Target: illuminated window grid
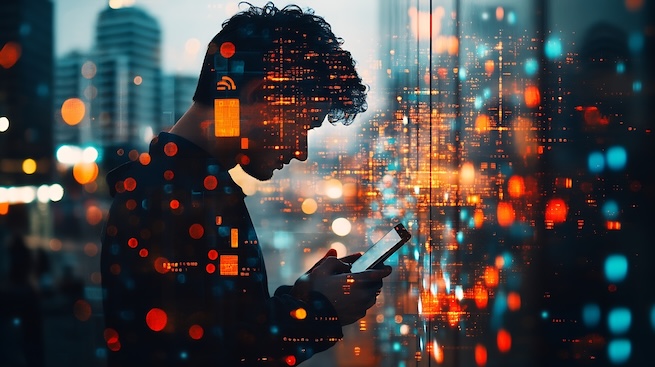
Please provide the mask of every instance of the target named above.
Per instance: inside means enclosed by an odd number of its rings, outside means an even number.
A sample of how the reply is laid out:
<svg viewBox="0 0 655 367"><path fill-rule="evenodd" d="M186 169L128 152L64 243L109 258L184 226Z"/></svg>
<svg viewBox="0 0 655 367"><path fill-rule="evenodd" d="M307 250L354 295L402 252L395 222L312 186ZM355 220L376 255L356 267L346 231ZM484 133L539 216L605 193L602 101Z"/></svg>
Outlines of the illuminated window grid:
<svg viewBox="0 0 655 367"><path fill-rule="evenodd" d="M240 120L239 107L240 107L238 99L230 98L232 99L215 99L214 104L214 114L215 136L218 137L238 137L240 134L239 118Z"/></svg>
<svg viewBox="0 0 655 367"><path fill-rule="evenodd" d="M225 276L238 276L238 255L220 255L219 260L220 263L219 270L220 275Z"/></svg>

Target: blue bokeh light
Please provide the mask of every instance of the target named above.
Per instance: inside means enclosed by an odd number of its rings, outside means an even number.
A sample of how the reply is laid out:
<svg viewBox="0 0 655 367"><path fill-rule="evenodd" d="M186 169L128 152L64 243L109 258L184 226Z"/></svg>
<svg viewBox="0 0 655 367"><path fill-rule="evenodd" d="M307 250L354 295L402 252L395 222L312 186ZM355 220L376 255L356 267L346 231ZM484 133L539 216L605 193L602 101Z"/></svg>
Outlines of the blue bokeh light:
<svg viewBox="0 0 655 367"><path fill-rule="evenodd" d="M626 68L625 63L621 62L619 62L618 64L617 62L616 70L618 74L623 74L625 72Z"/></svg>
<svg viewBox="0 0 655 367"><path fill-rule="evenodd" d="M629 329L631 325L632 317L631 311L627 308L614 308L609 312L607 320L609 329L612 333L617 334L622 334L626 333Z"/></svg>
<svg viewBox="0 0 655 367"><path fill-rule="evenodd" d="M617 219L619 215L619 206L617 202L613 200L608 200L602 207L602 212L604 216L607 220L610 220Z"/></svg>
<svg viewBox="0 0 655 367"><path fill-rule="evenodd" d="M598 173L602 172L605 166L605 159L604 155L600 152L593 152L589 154L588 161L588 167L590 172L593 173Z"/></svg>
<svg viewBox="0 0 655 367"><path fill-rule="evenodd" d="M628 46L631 52L635 54L636 54L640 53L643 49L644 48L645 40L643 34L639 32L634 32L629 36L628 41Z"/></svg>
<svg viewBox="0 0 655 367"><path fill-rule="evenodd" d="M463 67L462 66L459 70L459 79L463 81L464 80L466 79L467 75L467 69Z"/></svg>
<svg viewBox="0 0 655 367"><path fill-rule="evenodd" d="M638 93L642 91L642 82L639 80L637 80L633 82L633 92Z"/></svg>
<svg viewBox="0 0 655 367"><path fill-rule="evenodd" d="M560 39L554 36L550 36L546 42L544 47L544 51L547 58L552 59L559 58L562 54L563 50L562 43Z"/></svg>
<svg viewBox="0 0 655 367"><path fill-rule="evenodd" d="M600 323L601 313L600 307L596 304L588 304L583 307L582 314L582 318L585 326L590 327L595 327Z"/></svg>
<svg viewBox="0 0 655 367"><path fill-rule="evenodd" d="M624 255L620 254L615 254L607 257L605 261L604 268L605 275L608 281L612 283L619 282L623 281L626 278L628 270L628 263L627 259Z"/></svg>
<svg viewBox="0 0 655 367"><path fill-rule="evenodd" d="M607 164L610 169L615 170L622 170L626 166L627 160L627 153L625 149L621 146L615 146L608 149L606 154Z"/></svg>
<svg viewBox="0 0 655 367"><path fill-rule="evenodd" d="M483 101L481 97L480 96L476 96L474 103L474 108L478 110L482 107L483 103Z"/></svg>
<svg viewBox="0 0 655 367"><path fill-rule="evenodd" d="M527 76L534 76L538 72L538 68L539 66L538 61L532 58L525 60L524 69L525 71Z"/></svg>
<svg viewBox="0 0 655 367"><path fill-rule="evenodd" d="M488 51L487 45L481 44L477 46L477 50L476 50L478 58L483 58L487 55Z"/></svg>
<svg viewBox="0 0 655 367"><path fill-rule="evenodd" d="M491 96L491 89L489 88L485 88L483 91L483 95L484 99L489 99Z"/></svg>
<svg viewBox="0 0 655 367"><path fill-rule="evenodd" d="M630 358L631 350L631 344L630 340L626 339L618 339L616 340L612 340L608 345L608 356L611 362L615 364L621 364L626 362Z"/></svg>
<svg viewBox="0 0 655 367"><path fill-rule="evenodd" d="M651 309L650 317L651 325L654 331L655 331L655 305L653 305Z"/></svg>
<svg viewBox="0 0 655 367"><path fill-rule="evenodd" d="M506 16L508 24L513 25L516 23L517 19L516 15L514 11L510 11Z"/></svg>

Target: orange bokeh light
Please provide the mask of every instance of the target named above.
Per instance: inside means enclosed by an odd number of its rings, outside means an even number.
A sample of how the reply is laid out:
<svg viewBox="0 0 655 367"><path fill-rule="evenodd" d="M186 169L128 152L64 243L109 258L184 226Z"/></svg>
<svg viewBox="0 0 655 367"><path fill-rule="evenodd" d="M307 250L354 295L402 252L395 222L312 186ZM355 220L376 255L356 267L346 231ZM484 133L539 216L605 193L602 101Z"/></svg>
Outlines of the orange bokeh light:
<svg viewBox="0 0 655 367"><path fill-rule="evenodd" d="M177 144L173 142L169 142L164 145L164 153L168 156L174 156L177 154L178 150Z"/></svg>
<svg viewBox="0 0 655 367"><path fill-rule="evenodd" d="M486 365L487 361L487 350L485 346L481 344L477 344L475 347L474 353L475 359L477 366L482 367Z"/></svg>
<svg viewBox="0 0 655 367"><path fill-rule="evenodd" d="M525 88L524 95L524 99L527 107L532 108L536 107L540 105L540 100L541 98L539 89L535 86L529 86Z"/></svg>
<svg viewBox="0 0 655 367"><path fill-rule="evenodd" d="M487 76L491 76L493 73L495 68L495 64L494 60L487 60L484 66Z"/></svg>
<svg viewBox="0 0 655 367"><path fill-rule="evenodd" d="M8 69L14 66L19 59L22 51L21 47L18 43L14 42L7 42L0 50L0 64L3 68Z"/></svg>
<svg viewBox="0 0 655 367"><path fill-rule="evenodd" d="M204 330L200 325L194 324L189 329L189 335L192 339L197 340L201 339L202 338L204 334Z"/></svg>
<svg viewBox="0 0 655 367"><path fill-rule="evenodd" d="M86 112L86 107L84 103L81 99L77 98L69 98L63 102L61 109L61 114L62 118L66 124L73 126L79 124L82 120Z"/></svg>
<svg viewBox="0 0 655 367"><path fill-rule="evenodd" d="M549 200L546 204L545 219L554 223L561 223L566 221L568 210L567 204L563 199L559 198L554 198Z"/></svg>
<svg viewBox="0 0 655 367"><path fill-rule="evenodd" d="M9 207L9 203L5 202L0 202L0 215L5 215L8 213Z"/></svg>
<svg viewBox="0 0 655 367"><path fill-rule="evenodd" d="M625 5L628 11L635 11L640 10L644 3L644 0L625 0Z"/></svg>
<svg viewBox="0 0 655 367"><path fill-rule="evenodd" d="M98 165L94 162L80 162L73 165L73 176L76 181L80 184L87 184L95 181L98 175L99 170Z"/></svg>
<svg viewBox="0 0 655 367"><path fill-rule="evenodd" d="M160 331L164 329L167 323L167 316L166 312L161 309L157 308L152 308L146 315L146 323L149 328L154 331Z"/></svg>
<svg viewBox="0 0 655 367"><path fill-rule="evenodd" d="M189 227L189 235L194 239L200 239L204 234L204 229L202 225L197 223L193 224Z"/></svg>
<svg viewBox="0 0 655 367"><path fill-rule="evenodd" d="M235 53L236 49L234 44L230 42L225 42L221 44L220 49L220 54L225 58L231 58Z"/></svg>
<svg viewBox="0 0 655 367"><path fill-rule="evenodd" d="M151 156L146 152L139 154L139 161L143 166L148 165L151 161Z"/></svg>
<svg viewBox="0 0 655 367"><path fill-rule="evenodd" d="M92 205L87 208L86 213L86 218L87 222L91 225L96 225L102 221L102 217L103 217L102 211L99 207L95 205Z"/></svg>
<svg viewBox="0 0 655 367"><path fill-rule="evenodd" d="M476 285L474 289L474 297L476 305L479 309L482 309L486 307L488 303L488 294L487 289L480 285Z"/></svg>
<svg viewBox="0 0 655 367"><path fill-rule="evenodd" d="M475 228L481 228L484 221L484 214L482 209L475 209L473 219L474 217L474 222Z"/></svg>
<svg viewBox="0 0 655 367"><path fill-rule="evenodd" d="M497 216L498 224L503 227L507 227L512 225L515 219L516 214L513 207L511 203L507 202L499 202L497 209Z"/></svg>
<svg viewBox="0 0 655 367"><path fill-rule="evenodd" d="M154 262L154 267L157 272L161 274L164 274L171 270L169 266L168 267L169 260L163 257L158 257Z"/></svg>
<svg viewBox="0 0 655 367"><path fill-rule="evenodd" d="M514 311L516 311L520 309L521 305L521 299L520 295L516 292L510 292L507 297L507 303L509 310Z"/></svg>
<svg viewBox="0 0 655 367"><path fill-rule="evenodd" d="M510 177L508 184L508 192L510 197L515 198L522 197L525 193L525 183L523 177L517 175Z"/></svg>
<svg viewBox="0 0 655 367"><path fill-rule="evenodd" d="M91 306L86 300L84 300L80 299L75 302L73 306L73 311L74 315L78 320L83 321L88 321L90 318L92 313Z"/></svg>
<svg viewBox="0 0 655 367"><path fill-rule="evenodd" d="M485 284L489 287L494 287L498 285L499 281L499 272L497 268L493 266L487 266L484 271L484 278Z"/></svg>
<svg viewBox="0 0 655 367"><path fill-rule="evenodd" d="M206 190L213 190L217 188L218 182L216 177L212 175L208 175L210 176L206 176L203 183Z"/></svg>
<svg viewBox="0 0 655 367"><path fill-rule="evenodd" d="M498 349L501 353L505 353L510 351L512 342L512 340L511 336L509 332L503 329L500 329L497 334L497 345Z"/></svg>

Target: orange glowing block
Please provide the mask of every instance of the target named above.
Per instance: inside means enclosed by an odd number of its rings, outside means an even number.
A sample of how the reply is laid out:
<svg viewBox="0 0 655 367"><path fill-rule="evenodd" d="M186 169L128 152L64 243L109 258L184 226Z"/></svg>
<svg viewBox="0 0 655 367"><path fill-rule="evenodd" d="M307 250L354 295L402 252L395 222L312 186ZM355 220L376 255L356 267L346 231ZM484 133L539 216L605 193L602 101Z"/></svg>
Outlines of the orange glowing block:
<svg viewBox="0 0 655 367"><path fill-rule="evenodd" d="M545 220L554 223L560 223L565 222L567 217L568 209L566 202L562 199L558 198L553 198L548 201L546 205Z"/></svg>
<svg viewBox="0 0 655 367"><path fill-rule="evenodd" d="M523 177L517 175L510 177L508 184L508 192L511 198L519 198L525 194L525 183Z"/></svg>
<svg viewBox="0 0 655 367"><path fill-rule="evenodd" d="M474 222L475 228L481 228L483 224L484 220L484 213L482 209L475 209L473 219L474 217Z"/></svg>
<svg viewBox="0 0 655 367"><path fill-rule="evenodd" d="M494 287L498 285L499 281L499 273L498 269L493 266L487 266L484 271L484 276L485 284L489 287Z"/></svg>
<svg viewBox="0 0 655 367"><path fill-rule="evenodd" d="M238 228L232 228L230 234L231 232L231 247L234 248L238 248L239 244L239 235Z"/></svg>
<svg viewBox="0 0 655 367"><path fill-rule="evenodd" d="M476 131L481 133L489 131L490 127L490 120L488 115L484 114L481 114L476 117L475 123L475 127Z"/></svg>
<svg viewBox="0 0 655 367"><path fill-rule="evenodd" d="M527 86L524 92L524 99L527 107L532 108L539 106L540 102L540 98L541 98L539 89L535 86Z"/></svg>
<svg viewBox="0 0 655 367"><path fill-rule="evenodd" d="M240 124L239 99L230 98L228 99L216 99L214 102L214 120L215 130L214 132L216 137L238 137L240 134Z"/></svg>
<svg viewBox="0 0 655 367"><path fill-rule="evenodd" d="M220 255L219 261L220 263L220 275L227 276L237 276L239 268L238 261L238 255Z"/></svg>
<svg viewBox="0 0 655 367"><path fill-rule="evenodd" d="M497 216L498 224L503 227L508 227L512 225L515 219L516 214L513 207L511 203L507 202L499 202L497 209Z"/></svg>

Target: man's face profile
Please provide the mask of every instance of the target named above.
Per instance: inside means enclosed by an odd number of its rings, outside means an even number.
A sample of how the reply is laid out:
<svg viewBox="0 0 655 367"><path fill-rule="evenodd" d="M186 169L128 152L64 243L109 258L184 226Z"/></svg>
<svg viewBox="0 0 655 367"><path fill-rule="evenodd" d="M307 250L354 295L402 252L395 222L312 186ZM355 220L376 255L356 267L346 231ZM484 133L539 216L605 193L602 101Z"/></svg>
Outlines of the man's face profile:
<svg viewBox="0 0 655 367"><path fill-rule="evenodd" d="M321 126L327 114L326 104L310 103L299 103L295 105L285 105L267 102L245 107L251 110L246 119L245 124L249 125L244 131L243 137L248 141L241 145L242 152L238 160L244 171L254 178L263 181L271 179L275 170L281 169L295 159L302 161L307 160L308 150L307 138L309 130Z"/></svg>

